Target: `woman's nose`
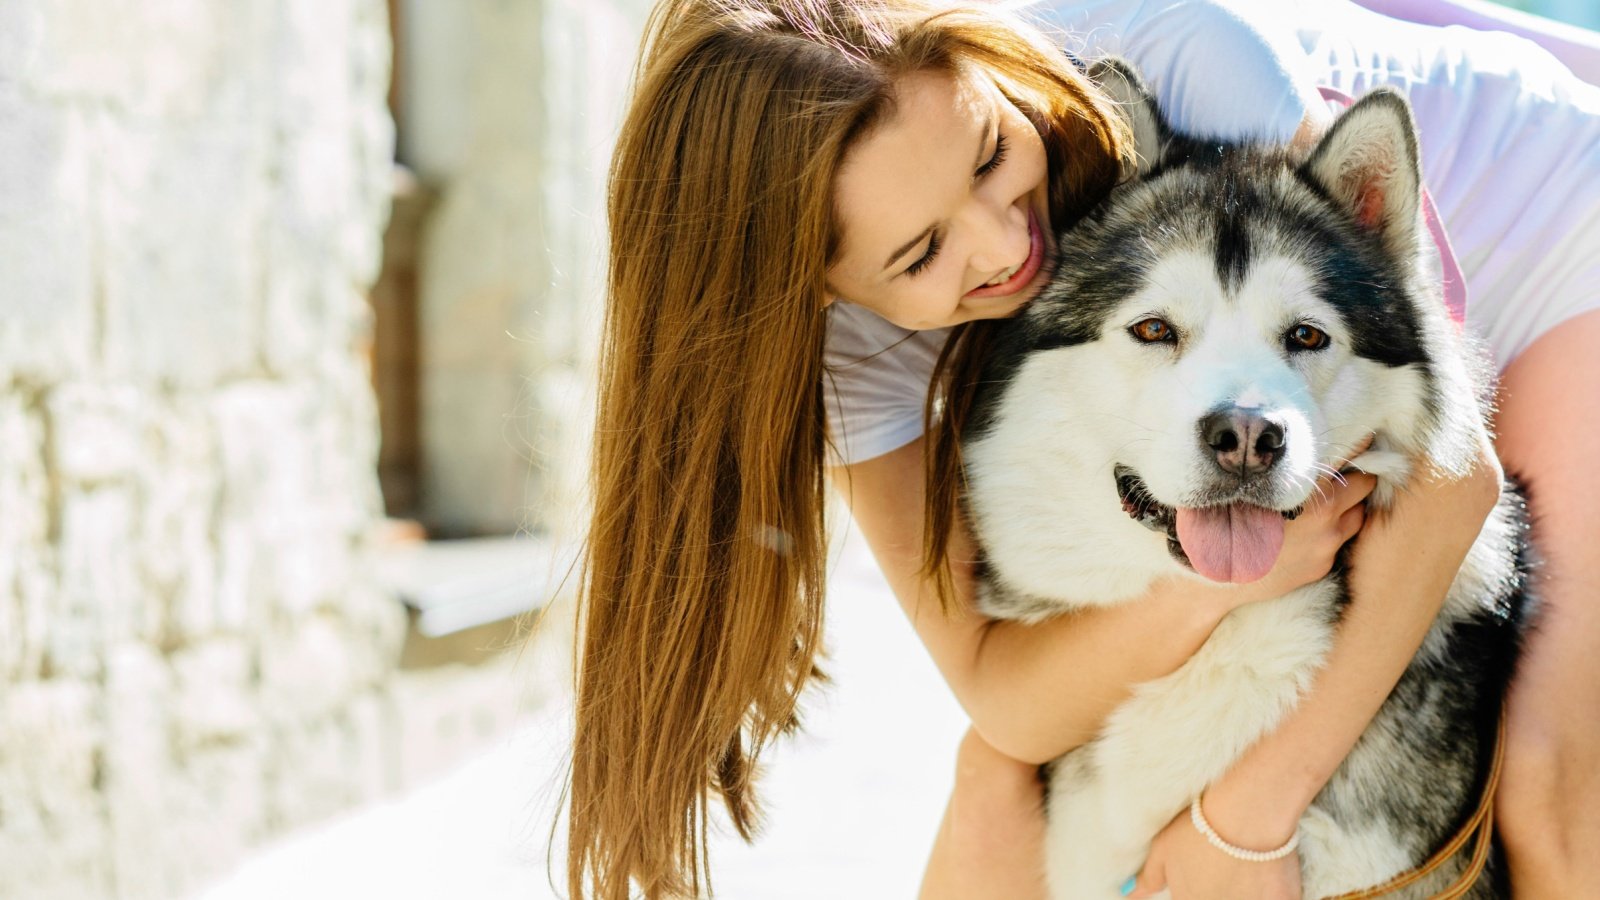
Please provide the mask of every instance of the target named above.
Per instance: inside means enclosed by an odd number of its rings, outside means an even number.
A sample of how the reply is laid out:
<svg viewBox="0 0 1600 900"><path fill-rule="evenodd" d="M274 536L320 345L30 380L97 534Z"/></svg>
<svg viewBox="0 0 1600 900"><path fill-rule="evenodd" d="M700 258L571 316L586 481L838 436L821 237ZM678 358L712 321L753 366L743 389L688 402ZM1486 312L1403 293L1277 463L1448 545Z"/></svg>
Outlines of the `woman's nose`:
<svg viewBox="0 0 1600 900"><path fill-rule="evenodd" d="M970 266L979 272L990 273L1010 267L1026 259L1029 251L1028 217L1026 211L1016 203L994 205L981 203L972 204L970 215L970 225L975 236L974 251L970 259Z"/></svg>

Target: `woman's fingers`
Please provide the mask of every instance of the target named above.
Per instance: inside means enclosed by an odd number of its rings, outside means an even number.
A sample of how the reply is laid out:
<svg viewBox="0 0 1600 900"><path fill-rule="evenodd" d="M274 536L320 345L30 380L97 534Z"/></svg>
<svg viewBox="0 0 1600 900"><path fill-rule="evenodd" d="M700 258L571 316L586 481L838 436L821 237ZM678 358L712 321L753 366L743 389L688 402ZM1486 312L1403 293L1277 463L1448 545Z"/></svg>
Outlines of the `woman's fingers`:
<svg viewBox="0 0 1600 900"><path fill-rule="evenodd" d="M1152 869L1147 865L1138 876L1129 878L1123 886L1122 895L1133 900L1141 900L1155 896L1165 889L1166 885L1164 880L1152 874Z"/></svg>
<svg viewBox="0 0 1600 900"><path fill-rule="evenodd" d="M1376 487L1377 480L1375 476L1362 472L1352 472L1341 476L1342 484L1337 485L1337 492L1339 503L1336 508L1343 512L1362 504Z"/></svg>
<svg viewBox="0 0 1600 900"><path fill-rule="evenodd" d="M1338 529L1341 539L1341 545L1355 537L1360 530L1365 520L1365 506L1359 503L1349 508L1340 516Z"/></svg>
<svg viewBox="0 0 1600 900"><path fill-rule="evenodd" d="M1329 484L1329 496L1328 509L1332 516L1331 527L1334 547L1341 547L1360 531L1365 521L1367 499L1376 487L1377 479L1365 473L1352 472Z"/></svg>
<svg viewBox="0 0 1600 900"><path fill-rule="evenodd" d="M1265 577L1251 584L1250 589L1233 592L1229 596L1230 604L1237 605L1276 597L1326 576L1335 564L1340 549L1362 529L1365 518L1365 501L1376 487L1377 479L1367 473L1352 472L1322 477L1299 515L1286 524L1284 544L1272 571Z"/></svg>
<svg viewBox="0 0 1600 900"><path fill-rule="evenodd" d="M1377 481L1374 476L1360 472L1352 472L1345 474L1325 477L1319 480L1317 488L1302 514L1315 518L1337 519L1350 509L1360 507L1375 488Z"/></svg>

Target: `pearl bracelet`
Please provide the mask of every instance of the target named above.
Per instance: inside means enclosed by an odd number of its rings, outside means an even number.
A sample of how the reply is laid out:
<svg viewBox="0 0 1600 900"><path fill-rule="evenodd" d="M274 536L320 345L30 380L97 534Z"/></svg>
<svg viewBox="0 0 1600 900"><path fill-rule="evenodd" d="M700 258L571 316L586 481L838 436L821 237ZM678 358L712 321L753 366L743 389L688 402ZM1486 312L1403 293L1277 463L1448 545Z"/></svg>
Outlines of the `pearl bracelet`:
<svg viewBox="0 0 1600 900"><path fill-rule="evenodd" d="M1226 841L1215 831L1202 813L1200 796L1196 796L1190 807L1190 819L1196 830L1202 834L1213 847L1234 858L1251 862L1267 862L1283 858L1294 852L1298 845L1300 836L1298 828L1283 846L1270 851L1257 851L1238 847Z"/></svg>

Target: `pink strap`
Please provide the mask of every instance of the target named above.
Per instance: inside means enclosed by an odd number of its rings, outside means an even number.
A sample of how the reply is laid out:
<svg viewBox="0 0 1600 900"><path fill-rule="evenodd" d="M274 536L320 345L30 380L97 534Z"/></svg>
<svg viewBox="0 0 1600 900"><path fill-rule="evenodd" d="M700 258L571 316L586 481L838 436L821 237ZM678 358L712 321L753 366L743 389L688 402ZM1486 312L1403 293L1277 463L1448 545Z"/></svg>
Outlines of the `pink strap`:
<svg viewBox="0 0 1600 900"><path fill-rule="evenodd" d="M1424 186L1421 195L1421 206L1425 222L1439 253L1442 271L1442 289L1445 302L1453 320L1458 324L1464 323L1467 305L1467 284L1449 239L1430 194ZM1353 98L1334 88L1324 86L1319 88L1322 98L1336 101L1348 106L1354 102Z"/></svg>

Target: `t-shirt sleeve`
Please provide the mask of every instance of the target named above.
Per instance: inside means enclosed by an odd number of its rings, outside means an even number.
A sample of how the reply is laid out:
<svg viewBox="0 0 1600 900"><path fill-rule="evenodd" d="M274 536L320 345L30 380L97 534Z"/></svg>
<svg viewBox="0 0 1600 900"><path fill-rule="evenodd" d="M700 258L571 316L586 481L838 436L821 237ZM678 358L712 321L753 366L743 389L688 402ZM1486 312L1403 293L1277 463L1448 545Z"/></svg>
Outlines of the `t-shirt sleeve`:
<svg viewBox="0 0 1600 900"><path fill-rule="evenodd" d="M824 390L830 442L830 465L852 464L887 453L914 440L923 434L923 412L931 375L949 330L912 331L895 326L863 307L840 301L830 305L825 352Z"/></svg>
<svg viewBox="0 0 1600 900"><path fill-rule="evenodd" d="M1139 68L1173 127L1183 132L1234 140L1257 139L1283 143L1293 137L1308 110L1319 105L1315 76L1289 17L1292 13L1281 0L1043 0L1021 6L1020 11L1037 22L1068 51L1087 61L1110 54L1127 58Z"/></svg>

